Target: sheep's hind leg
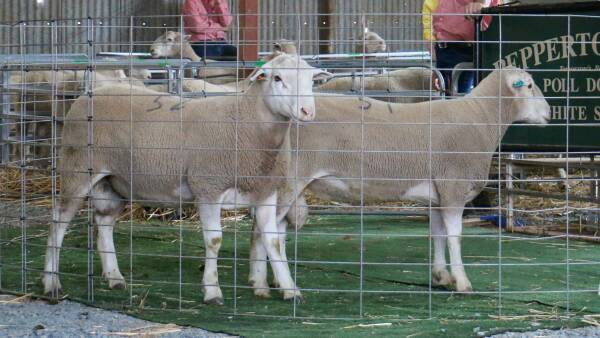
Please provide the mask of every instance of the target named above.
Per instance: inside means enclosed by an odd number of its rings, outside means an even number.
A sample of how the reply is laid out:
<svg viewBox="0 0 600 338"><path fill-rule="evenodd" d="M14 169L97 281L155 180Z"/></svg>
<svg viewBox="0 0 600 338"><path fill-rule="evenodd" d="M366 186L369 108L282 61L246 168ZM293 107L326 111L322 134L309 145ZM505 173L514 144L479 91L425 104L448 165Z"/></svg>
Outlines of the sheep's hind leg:
<svg viewBox="0 0 600 338"><path fill-rule="evenodd" d="M208 304L220 305L224 304L222 291L219 286L217 265L219 252L222 241L222 230L220 218L221 205L212 201L203 201L198 207L200 219L202 224L205 247L205 255L206 255L204 272L203 276L204 302Z"/></svg>
<svg viewBox="0 0 600 338"><path fill-rule="evenodd" d="M278 224L278 230L280 238L280 248L281 254L284 260L287 261L286 250L287 229L292 229L294 230L293 234L298 231L307 223L308 217L308 206L304 195L302 192L291 206L286 215ZM279 287L280 286L274 275L274 286Z"/></svg>
<svg viewBox="0 0 600 338"><path fill-rule="evenodd" d="M256 209L256 214L257 226L261 234L262 241L267 253L273 272L277 279L283 292L283 296L285 300L294 299L301 302L302 298L300 291L297 288L291 276L287 261L282 258L281 251L280 237L277 227L276 206L277 198L277 194L275 193L263 201Z"/></svg>
<svg viewBox="0 0 600 338"><path fill-rule="evenodd" d="M306 224L308 217L308 206L304 194L300 193L293 202L289 200L289 191L288 194L284 194L280 201L282 204L277 206L278 215L277 216L278 222L277 226L280 243L279 247L282 260L287 261L286 248L287 229L292 228L298 231ZM280 284L275 273L273 276L273 286L279 288ZM301 191L307 184L301 181L295 189L297 191ZM285 212L287 213L282 217L279 214Z"/></svg>
<svg viewBox="0 0 600 338"><path fill-rule="evenodd" d="M458 292L467 293L472 292L472 286L465 272L461 254L460 237L462 233L462 219L463 207L447 207L441 211L441 214L448 237L447 240L450 256L451 272L456 282L456 289Z"/></svg>
<svg viewBox="0 0 600 338"><path fill-rule="evenodd" d="M67 228L73 218L81 205L85 197L96 183L106 175L97 175L91 178L87 175L81 174L73 174L67 179L63 179L60 199L53 211L53 217L48 236L43 277L42 281L44 288L44 294L53 297L57 297L62 294L62 289L59 277L59 271L60 251Z"/></svg>
<svg viewBox="0 0 600 338"><path fill-rule="evenodd" d="M94 210L94 218L97 228L97 247L101 260L103 273L102 274L103 278L108 281L108 285L110 289L126 289L126 283L119 269L116 254L116 250L114 245L113 232L116 221L123 207L123 202L121 196L115 193L106 180L103 180L96 185L92 191Z"/></svg>
<svg viewBox="0 0 600 338"><path fill-rule="evenodd" d="M259 297L266 298L270 298L270 290L267 281L267 252L261 238L261 234L255 222L254 222L252 239L251 242L250 261L249 262L250 266L249 283L254 289L254 294Z"/></svg>
<svg viewBox="0 0 600 338"><path fill-rule="evenodd" d="M288 222L285 218L279 222L277 226L277 230L279 238L279 246L281 258L282 261L288 261L286 253L286 234L288 226ZM277 277L274 273L273 278L273 284L275 288L280 288L281 285L277 279Z"/></svg>
<svg viewBox="0 0 600 338"><path fill-rule="evenodd" d="M433 285L442 286L450 286L455 282L449 271L447 269L445 250L447 238L447 234L443 225L442 218L438 209L431 209L430 218L430 222L431 232L433 236L434 248L434 258L432 270L432 278Z"/></svg>

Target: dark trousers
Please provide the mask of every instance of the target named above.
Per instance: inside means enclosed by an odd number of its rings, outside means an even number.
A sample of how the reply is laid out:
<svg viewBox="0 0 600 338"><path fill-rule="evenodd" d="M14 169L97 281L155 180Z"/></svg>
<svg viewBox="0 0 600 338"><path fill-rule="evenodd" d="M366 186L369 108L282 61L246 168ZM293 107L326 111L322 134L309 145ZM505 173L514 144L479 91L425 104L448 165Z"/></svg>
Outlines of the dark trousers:
<svg viewBox="0 0 600 338"><path fill-rule="evenodd" d="M465 43L455 43L449 42L447 43L436 43L435 47L436 57L436 66L443 75L447 90L451 89L451 83L452 79L451 76L453 68L458 64L462 62L473 62L473 45L470 46ZM459 92L468 92L471 86L474 78L474 72L466 72L470 75L463 75L459 81Z"/></svg>
<svg viewBox="0 0 600 338"><path fill-rule="evenodd" d="M198 56L209 59L218 60L235 60L237 56L237 48L223 40L212 40L206 41L192 42L192 47Z"/></svg>

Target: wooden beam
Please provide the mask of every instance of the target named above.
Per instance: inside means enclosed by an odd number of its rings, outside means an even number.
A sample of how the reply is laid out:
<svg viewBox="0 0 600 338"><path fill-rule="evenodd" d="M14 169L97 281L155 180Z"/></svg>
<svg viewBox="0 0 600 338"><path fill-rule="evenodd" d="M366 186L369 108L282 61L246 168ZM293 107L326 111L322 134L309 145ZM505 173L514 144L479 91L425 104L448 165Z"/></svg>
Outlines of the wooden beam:
<svg viewBox="0 0 600 338"><path fill-rule="evenodd" d="M318 22L319 50L319 54L331 54L333 50L331 43L333 36L333 16L331 15L334 11L335 4L333 0L319 0L318 3Z"/></svg>
<svg viewBox="0 0 600 338"><path fill-rule="evenodd" d="M238 54L241 61L253 61L258 59L258 49L259 37L258 33L259 23L259 0L242 0L237 3L239 3L240 27L239 47Z"/></svg>

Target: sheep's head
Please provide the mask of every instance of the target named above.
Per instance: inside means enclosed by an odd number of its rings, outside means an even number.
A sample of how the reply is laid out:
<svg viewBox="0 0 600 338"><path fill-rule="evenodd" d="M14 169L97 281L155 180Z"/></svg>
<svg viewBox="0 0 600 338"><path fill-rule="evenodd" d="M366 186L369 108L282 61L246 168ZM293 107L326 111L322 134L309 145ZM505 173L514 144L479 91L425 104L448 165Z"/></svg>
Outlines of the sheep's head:
<svg viewBox="0 0 600 338"><path fill-rule="evenodd" d="M385 52L387 48L386 42L381 36L374 32L368 30L359 38L359 42L356 47L355 51L359 53L365 52L368 53L372 53Z"/></svg>
<svg viewBox="0 0 600 338"><path fill-rule="evenodd" d="M294 42L286 39L281 39L276 41L273 45L274 49L274 51L293 55L297 54L297 50L296 46Z"/></svg>
<svg viewBox="0 0 600 338"><path fill-rule="evenodd" d="M505 88L503 96L507 96L512 98L511 113L515 121L519 121L538 124L547 124L550 120L550 106L544 97L543 93L535 83L531 75L525 71L514 67L502 69L503 84Z"/></svg>
<svg viewBox="0 0 600 338"><path fill-rule="evenodd" d="M288 40L284 39L281 39L273 43L273 50L272 54L267 55L262 58L263 62L267 62L275 58L280 55L285 54L296 55L297 53L296 47L293 41Z"/></svg>
<svg viewBox="0 0 600 338"><path fill-rule="evenodd" d="M168 31L156 39L153 43L150 48L150 52L153 58L170 57L179 57L181 53L182 43L189 43L190 35L182 35L181 33L173 31Z"/></svg>
<svg viewBox="0 0 600 338"><path fill-rule="evenodd" d="M259 86L262 92L262 96L265 104L270 111L284 117L284 118L302 121L311 121L315 116L315 102L313 94L313 80L325 79L332 76L328 72L318 69L312 67L299 57L286 54L282 54L277 56L256 70L250 77L250 81Z"/></svg>
<svg viewBox="0 0 600 338"><path fill-rule="evenodd" d="M129 76L134 78L143 80L152 79L152 74L150 70L142 68L133 68L130 70L128 70Z"/></svg>

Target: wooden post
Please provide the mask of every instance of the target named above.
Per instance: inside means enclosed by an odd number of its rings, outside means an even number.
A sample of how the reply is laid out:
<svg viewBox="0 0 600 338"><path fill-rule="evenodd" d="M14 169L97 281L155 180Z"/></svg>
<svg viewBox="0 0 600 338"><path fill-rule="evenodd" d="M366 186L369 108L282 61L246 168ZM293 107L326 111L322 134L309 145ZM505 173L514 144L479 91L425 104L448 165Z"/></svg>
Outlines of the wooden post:
<svg viewBox="0 0 600 338"><path fill-rule="evenodd" d="M331 43L333 35L332 32L333 28L333 16L330 14L333 13L335 4L333 0L320 0L318 3L318 11L319 13L318 22L319 50L319 54L331 54L333 49Z"/></svg>
<svg viewBox="0 0 600 338"><path fill-rule="evenodd" d="M239 3L240 27L239 46L238 54L241 61L253 61L258 59L258 48L259 38L258 34L259 22L259 0L242 0L237 3Z"/></svg>

